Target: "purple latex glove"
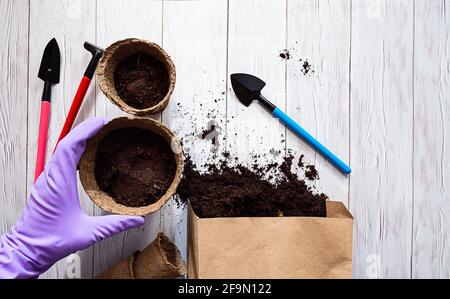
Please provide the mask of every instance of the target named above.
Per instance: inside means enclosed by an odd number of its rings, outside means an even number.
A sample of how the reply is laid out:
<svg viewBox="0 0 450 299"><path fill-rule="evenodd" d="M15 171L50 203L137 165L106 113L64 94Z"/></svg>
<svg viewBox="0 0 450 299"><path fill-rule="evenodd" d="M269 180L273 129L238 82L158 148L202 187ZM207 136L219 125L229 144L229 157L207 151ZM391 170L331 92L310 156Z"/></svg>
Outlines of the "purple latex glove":
<svg viewBox="0 0 450 299"><path fill-rule="evenodd" d="M76 174L78 162L85 148L86 141L98 132L107 121L102 118L92 118L75 127L59 144L56 151L49 161L45 169L31 189L31 194L21 217L13 228L0 239L0 278L34 278L44 272L56 262L70 254L88 247L96 242L126 230L140 226L144 223L144 218L139 216L129 216L113 215L94 217L84 214L80 206L77 188L77 178Z"/></svg>

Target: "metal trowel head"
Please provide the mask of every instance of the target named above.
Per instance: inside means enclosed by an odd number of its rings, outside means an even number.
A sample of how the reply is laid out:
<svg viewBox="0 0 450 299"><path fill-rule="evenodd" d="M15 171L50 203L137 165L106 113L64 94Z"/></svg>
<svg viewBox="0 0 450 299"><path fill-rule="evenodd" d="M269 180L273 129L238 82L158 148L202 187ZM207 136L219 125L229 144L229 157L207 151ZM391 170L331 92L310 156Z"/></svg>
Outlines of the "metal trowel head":
<svg viewBox="0 0 450 299"><path fill-rule="evenodd" d="M254 100L260 100L260 93L266 84L265 82L258 78L252 75L243 73L235 73L230 76L232 87L236 95L240 102L244 104L245 106L249 106Z"/></svg>
<svg viewBox="0 0 450 299"><path fill-rule="evenodd" d="M60 51L57 42L54 37L45 47L40 66L39 70L38 77L44 81L49 82L55 84L59 83L60 75Z"/></svg>

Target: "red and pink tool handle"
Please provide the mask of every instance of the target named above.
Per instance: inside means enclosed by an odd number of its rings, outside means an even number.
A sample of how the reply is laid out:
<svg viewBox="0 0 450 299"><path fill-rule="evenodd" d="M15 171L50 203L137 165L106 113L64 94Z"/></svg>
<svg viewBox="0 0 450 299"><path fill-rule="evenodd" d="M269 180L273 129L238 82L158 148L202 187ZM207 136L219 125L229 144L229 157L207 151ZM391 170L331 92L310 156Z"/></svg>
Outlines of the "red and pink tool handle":
<svg viewBox="0 0 450 299"><path fill-rule="evenodd" d="M62 130L58 139L55 149L60 141L69 133L72 127L77 115L86 93L89 87L91 80L91 79L85 76L83 76L77 91L74 98L68 114Z"/></svg>
<svg viewBox="0 0 450 299"><path fill-rule="evenodd" d="M39 124L38 145L36 162L36 166L34 180L35 182L44 169L45 165L45 158L48 128L49 125L51 106L50 102L46 100L41 100L40 122Z"/></svg>

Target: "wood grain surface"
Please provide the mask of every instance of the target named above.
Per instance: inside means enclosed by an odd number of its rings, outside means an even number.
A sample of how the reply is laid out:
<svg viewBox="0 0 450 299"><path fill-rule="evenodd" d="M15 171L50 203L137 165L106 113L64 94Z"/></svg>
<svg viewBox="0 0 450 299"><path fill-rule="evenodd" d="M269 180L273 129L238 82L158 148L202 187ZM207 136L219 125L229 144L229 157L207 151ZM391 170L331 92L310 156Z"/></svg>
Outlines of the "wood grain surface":
<svg viewBox="0 0 450 299"><path fill-rule="evenodd" d="M18 218L27 198L33 180L40 100L43 83L37 76L44 46L54 36L61 50L61 82L54 87L47 156L49 158L90 55L83 47L84 40L105 47L118 40L129 37L139 37L158 43L170 54L177 68L176 88L167 109L152 117L161 120L175 132L197 164L220 159L220 154L227 151L245 163L279 161L290 152L297 158L303 153L306 162L317 165L321 179L310 184L317 190L345 203L355 218L353 265L355 278L450 278L450 0L176 0L40 0L6 0L0 2L0 39L2 46L0 54L0 234L8 231ZM174 241L186 258L186 210L172 199L161 211L147 217L145 226L113 237L60 261L40 277L53 278L92 277L135 251L144 247L161 231ZM267 84L263 91L264 96L272 101L351 166L352 174L344 176L255 102L248 108L239 103L231 89L229 74L246 71L262 78ZM76 123L92 116L114 117L125 114L105 97L93 81ZM89 199L80 186L80 200L86 213L93 215L104 214ZM213 125L217 128L206 138L200 139L201 132ZM73 273L73 263L80 263L81 273ZM304 64L307 59L312 68L305 73ZM280 57L280 53L287 53L290 59Z"/></svg>

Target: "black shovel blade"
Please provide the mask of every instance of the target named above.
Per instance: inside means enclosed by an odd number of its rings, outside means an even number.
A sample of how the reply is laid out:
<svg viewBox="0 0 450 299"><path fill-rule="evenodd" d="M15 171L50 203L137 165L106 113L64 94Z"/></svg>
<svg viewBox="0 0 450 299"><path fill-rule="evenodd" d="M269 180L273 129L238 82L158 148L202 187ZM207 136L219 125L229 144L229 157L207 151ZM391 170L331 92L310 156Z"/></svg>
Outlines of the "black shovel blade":
<svg viewBox="0 0 450 299"><path fill-rule="evenodd" d="M44 51L39 70L38 77L44 81L49 82L53 84L59 83L60 75L60 51L57 42L54 37L45 47Z"/></svg>
<svg viewBox="0 0 450 299"><path fill-rule="evenodd" d="M252 75L243 73L235 73L230 76L232 87L236 95L240 102L244 104L245 106L249 106L254 100L258 100L261 91L266 84L265 82L258 78Z"/></svg>

